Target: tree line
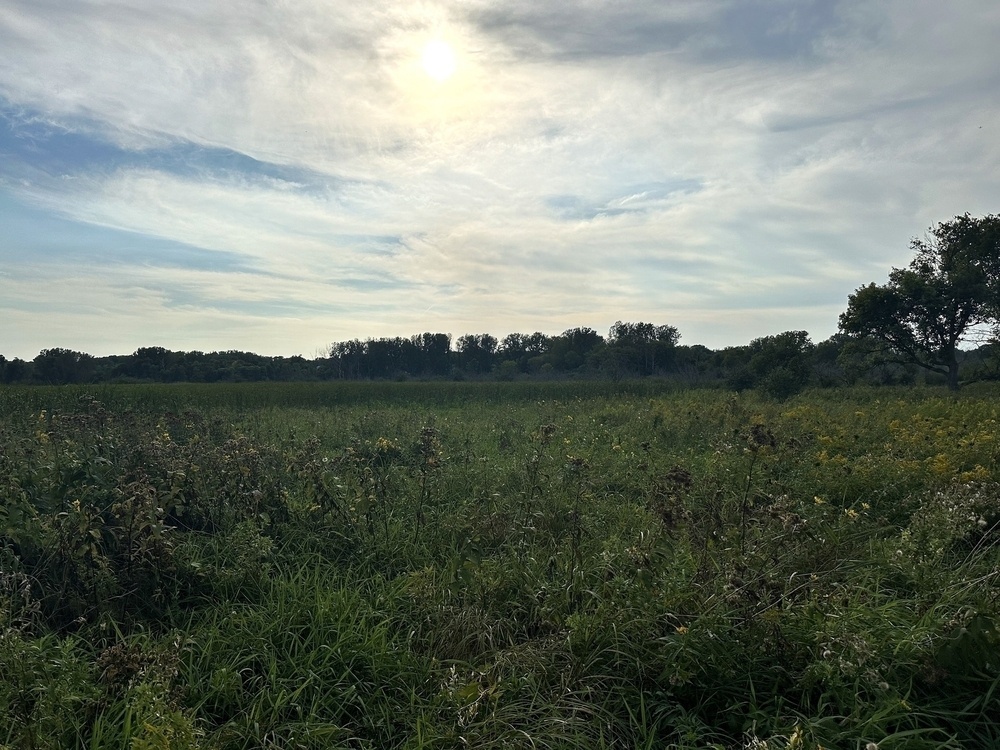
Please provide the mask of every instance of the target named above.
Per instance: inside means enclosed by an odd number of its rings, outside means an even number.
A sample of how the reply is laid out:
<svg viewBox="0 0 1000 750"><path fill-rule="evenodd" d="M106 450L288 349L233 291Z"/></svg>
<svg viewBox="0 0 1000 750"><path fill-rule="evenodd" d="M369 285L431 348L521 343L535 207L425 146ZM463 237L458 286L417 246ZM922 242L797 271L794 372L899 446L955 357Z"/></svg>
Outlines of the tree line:
<svg viewBox="0 0 1000 750"><path fill-rule="evenodd" d="M172 351L161 347L142 347L130 355L99 357L63 348L44 349L31 361L0 357L0 379L3 383L40 384L226 382L369 380L460 380L621 379L652 377L674 380L681 385L725 387L735 390L759 389L777 397L787 397L807 387L828 387L857 383L879 384L946 383L946 375L923 373L917 364L875 360L866 345L842 333L814 345L805 331L791 331L755 339L748 344L715 350L699 345L680 345L678 331L673 326L618 322L604 336L589 328L572 328L559 335L513 333L499 339L487 333L464 335L456 339L445 333L423 333L408 337L356 339L334 343L324 355L317 358L265 356L243 351L199 352ZM989 345L959 355L965 380L1000 379L1000 348Z"/></svg>
<svg viewBox="0 0 1000 750"><path fill-rule="evenodd" d="M670 325L617 321L604 336L589 327L571 328L558 335L511 333L500 339L488 333L466 334L454 340L450 334L425 332L407 337L354 339L333 343L324 355L311 360L300 357L269 357L241 351L176 352L160 347L142 347L130 355L99 357L63 348L45 349L30 361L0 357L0 382L50 384L109 382L213 382L412 379L669 378L688 384L720 385L738 390L756 388L783 398L811 385L823 387L860 382L889 383L940 382L957 391L961 380L1000 379L1000 215L977 218L965 214L931 228L925 236L911 241L915 257L907 268L891 270L886 285L870 284L855 291L839 321L840 333L815 345L805 331L789 331L720 350L681 345L679 329ZM981 345L970 352L960 347L968 342Z"/></svg>

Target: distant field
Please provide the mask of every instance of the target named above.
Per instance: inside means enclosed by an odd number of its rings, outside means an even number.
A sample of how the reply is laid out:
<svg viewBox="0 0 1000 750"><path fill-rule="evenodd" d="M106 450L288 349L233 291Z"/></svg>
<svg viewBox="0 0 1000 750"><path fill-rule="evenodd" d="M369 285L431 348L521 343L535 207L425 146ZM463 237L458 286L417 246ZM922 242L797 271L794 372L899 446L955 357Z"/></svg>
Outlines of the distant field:
<svg viewBox="0 0 1000 750"><path fill-rule="evenodd" d="M0 388L0 748L828 748L979 748L1000 746L1000 387L976 386L955 397L936 389L835 389L812 391L783 402L716 390L680 390L658 381L587 383L376 383Z"/></svg>

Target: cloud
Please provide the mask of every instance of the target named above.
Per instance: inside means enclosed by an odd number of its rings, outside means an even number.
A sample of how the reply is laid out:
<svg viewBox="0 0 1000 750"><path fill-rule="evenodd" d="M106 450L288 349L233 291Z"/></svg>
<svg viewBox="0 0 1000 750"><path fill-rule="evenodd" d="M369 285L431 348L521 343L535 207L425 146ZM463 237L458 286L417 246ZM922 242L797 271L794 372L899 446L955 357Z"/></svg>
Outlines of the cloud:
<svg viewBox="0 0 1000 750"><path fill-rule="evenodd" d="M832 333L848 292L908 261L908 238L957 213L991 213L1000 190L999 79L995 64L1000 12L990 1L792 2L788 0L541 4L521 0L360 5L306 0L284 7L262 2L167 0L162 3L12 0L0 8L0 215L14 228L0 244L9 299L3 334L19 319L18 341L72 326L66 310L34 305L28 319L26 285L43 281L88 315L106 314L107 346L145 330L121 316L133 315L192 334L204 349L207 332L242 338L238 317L278 347L291 320L313 327L317 347L329 339L427 330L508 332L589 325L602 330L619 318L677 324L689 343L739 343L756 324L764 334L805 327L821 338ZM439 84L420 69L421 48L431 38L444 38L456 50L457 75ZM90 288L136 304L100 306ZM94 285L72 292L77 277Z"/></svg>
<svg viewBox="0 0 1000 750"><path fill-rule="evenodd" d="M717 63L745 59L778 59L811 57L821 50L824 35L847 32L845 20L838 11L841 3L824 0L753 0L702 2L642 3L621 4L598 0L570 5L542 4L523 1L500 4L488 3L469 4L466 17L486 34L497 37L520 56L545 59L572 60L675 54L701 62Z"/></svg>

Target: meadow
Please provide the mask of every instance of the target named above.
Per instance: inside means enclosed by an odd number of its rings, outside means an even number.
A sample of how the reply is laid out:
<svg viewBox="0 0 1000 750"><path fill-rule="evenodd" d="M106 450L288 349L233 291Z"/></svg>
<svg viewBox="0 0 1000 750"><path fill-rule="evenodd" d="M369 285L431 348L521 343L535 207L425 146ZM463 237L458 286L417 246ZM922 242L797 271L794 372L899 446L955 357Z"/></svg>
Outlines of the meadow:
<svg viewBox="0 0 1000 750"><path fill-rule="evenodd" d="M10 387L0 392L0 748L220 748L637 748L856 749L1000 747L1000 386L979 383L956 396L937 388L815 389L783 401L719 390L678 390L663 382L630 383L384 383Z"/></svg>

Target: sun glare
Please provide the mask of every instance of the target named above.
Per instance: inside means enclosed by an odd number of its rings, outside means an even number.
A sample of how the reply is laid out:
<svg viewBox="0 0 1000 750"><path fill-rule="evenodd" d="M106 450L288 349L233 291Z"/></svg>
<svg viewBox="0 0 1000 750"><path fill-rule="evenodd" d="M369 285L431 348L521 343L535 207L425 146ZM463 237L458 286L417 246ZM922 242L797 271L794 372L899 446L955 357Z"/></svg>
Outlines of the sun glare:
<svg viewBox="0 0 1000 750"><path fill-rule="evenodd" d="M441 84L454 74L456 67L455 55L450 45L442 40L433 40L425 46L422 57L422 64L424 69L429 76Z"/></svg>

